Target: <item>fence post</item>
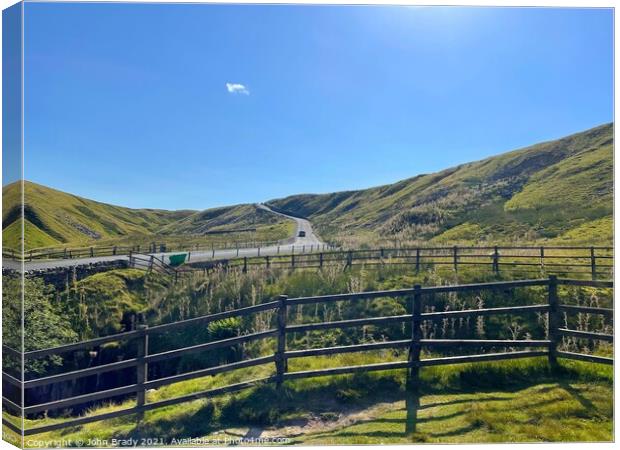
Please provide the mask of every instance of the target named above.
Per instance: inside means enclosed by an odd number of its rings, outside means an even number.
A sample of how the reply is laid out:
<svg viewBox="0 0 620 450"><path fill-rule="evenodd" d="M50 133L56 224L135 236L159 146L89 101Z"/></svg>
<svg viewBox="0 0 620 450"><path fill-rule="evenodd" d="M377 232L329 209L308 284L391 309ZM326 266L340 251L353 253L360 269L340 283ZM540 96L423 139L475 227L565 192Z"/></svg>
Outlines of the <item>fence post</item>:
<svg viewBox="0 0 620 450"><path fill-rule="evenodd" d="M319 263L321 269L323 266L323 254L322 251L319 255Z"/></svg>
<svg viewBox="0 0 620 450"><path fill-rule="evenodd" d="M549 305L548 324L549 329L548 333L550 342L549 347L549 363L552 368L557 366L557 347L559 338L557 330L560 328L560 317L559 304L557 290L557 275L549 275L548 296Z"/></svg>
<svg viewBox="0 0 620 450"><path fill-rule="evenodd" d="M415 267L416 273L419 273L420 269L420 249L418 248L416 248L416 258Z"/></svg>
<svg viewBox="0 0 620 450"><path fill-rule="evenodd" d="M243 267L242 271L244 272L242 273L247 273L247 269L248 265L247 257L244 257Z"/></svg>
<svg viewBox="0 0 620 450"><path fill-rule="evenodd" d="M152 254L150 257L149 268L149 270L152 270L153 269L154 261L154 257Z"/></svg>
<svg viewBox="0 0 620 450"><path fill-rule="evenodd" d="M347 266L348 268L352 268L352 266L353 256L352 251L349 251L347 255Z"/></svg>
<svg viewBox="0 0 620 450"><path fill-rule="evenodd" d="M291 254L291 268L294 268L295 266L295 255L293 254Z"/></svg>
<svg viewBox="0 0 620 450"><path fill-rule="evenodd" d="M285 355L286 349L286 330L287 308L287 295L280 295L278 298L279 306L278 304L277 321L278 329L277 350L275 359L276 369L276 383L278 388L281 387L284 380L284 375L287 370L287 360Z"/></svg>
<svg viewBox="0 0 620 450"><path fill-rule="evenodd" d="M415 392L419 391L419 374L420 366L419 366L421 347L421 312L422 305L421 286L415 284L413 296L411 298L412 323L411 321L411 335L412 339L409 351L409 388Z"/></svg>
<svg viewBox="0 0 620 450"><path fill-rule="evenodd" d="M279 256L280 252L280 247L278 244L277 249L277 253Z"/></svg>
<svg viewBox="0 0 620 450"><path fill-rule="evenodd" d="M498 246L495 246L494 248L493 259L493 271L497 274L499 274L499 255Z"/></svg>
<svg viewBox="0 0 620 450"><path fill-rule="evenodd" d="M94 255L94 251L93 247L90 247L90 256L93 257Z"/></svg>
<svg viewBox="0 0 620 450"><path fill-rule="evenodd" d="M269 268L270 266L270 260L269 256L265 256L266 263L266 267Z"/></svg>
<svg viewBox="0 0 620 450"><path fill-rule="evenodd" d="M131 268L133 265L133 250L130 250L129 253L128 258L129 256L129 267Z"/></svg>
<svg viewBox="0 0 620 450"><path fill-rule="evenodd" d="M458 270L458 247L455 245L453 248L453 261L454 271L457 272Z"/></svg>
<svg viewBox="0 0 620 450"><path fill-rule="evenodd" d="M67 248L64 248L64 253L63 258L66 259L67 257Z"/></svg>
<svg viewBox="0 0 620 450"><path fill-rule="evenodd" d="M113 255L116 255L117 253L117 246L114 246L113 249Z"/></svg>
<svg viewBox="0 0 620 450"><path fill-rule="evenodd" d="M591 247L590 250L591 268L592 280L596 280L597 277L596 272L596 262L595 251L594 247Z"/></svg>
<svg viewBox="0 0 620 450"><path fill-rule="evenodd" d="M144 385L148 380L148 365L145 361L145 357L148 356L149 351L148 346L149 346L148 325L139 325L138 328L141 332L141 337L138 341L137 358L137 368L136 372L137 376L136 383L137 387L136 406L139 408L145 405L146 401L146 393ZM138 411L138 423L144 418L144 411Z"/></svg>
<svg viewBox="0 0 620 450"><path fill-rule="evenodd" d="M544 251L544 246L541 246L540 249L540 262L541 270L544 270L544 256L545 258Z"/></svg>
<svg viewBox="0 0 620 450"><path fill-rule="evenodd" d="M260 257L260 246L258 246L257 256Z"/></svg>

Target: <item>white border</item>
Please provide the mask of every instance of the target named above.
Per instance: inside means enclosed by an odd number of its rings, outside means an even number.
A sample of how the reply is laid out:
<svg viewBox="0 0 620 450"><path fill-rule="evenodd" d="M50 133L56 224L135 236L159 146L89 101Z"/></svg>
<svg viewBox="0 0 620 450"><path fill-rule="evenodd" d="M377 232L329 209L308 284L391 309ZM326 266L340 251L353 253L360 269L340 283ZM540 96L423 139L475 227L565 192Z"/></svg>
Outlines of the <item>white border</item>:
<svg viewBox="0 0 620 450"><path fill-rule="evenodd" d="M219 4L299 4L378 5L440 6L527 7L549 7L590 8L594 7L615 8L618 2L607 0L563 0L523 1L477 0L473 1L459 0L430 0L418 1L396 0L389 1L381 0L316 0L312 1L294 0L272 0L268 1L254 0L246 0L238 2L233 2L225 0L213 0L198 2L191 2L179 0L134 0L127 2L114 0L106 1L94 1L84 0L80 1L62 0L55 1L37 0L25 0L29 2L58 3L172 3ZM548 444L483 444L486 448L499 449L509 446L517 445L521 448L538 448L550 446L555 447L562 445L566 450L581 449L585 446L596 448L615 448L615 444L589 444L552 443ZM618 101L615 89L618 78L618 73L615 69L616 54L619 42L618 36L614 33L614 119ZM620 200L616 194L614 182L614 247L615 249L615 237L620 231L620 225L615 219L615 212L620 205ZM322 450L322 449L359 449L360 446L307 446L303 448ZM2 10L19 2L14 0L0 0ZM389 449L406 450L411 450L413 444L407 445L390 445ZM459 444L460 448L469 450L477 449L480 444ZM0 450L16 448L4 441L0 441ZM23 130L25 125L23 121L23 78L22 81L22 146L24 137ZM614 181L619 177L620 169L614 164ZM618 415L615 410L614 429L618 429ZM617 379L619 368L615 364L614 369L614 380ZM441 444L424 444L428 448L436 448ZM22 16L22 36L26 17ZM617 252L613 252L616 256L614 264L617 268L618 260ZM23 57L24 45L22 45L22 77L23 75ZM614 394L617 394L618 387L614 384ZM0 20L0 43L1 41L2 25ZM618 276L614 273L614 282L618 282ZM22 160L22 176L24 169L24 161ZM379 446L370 445L366 448L374 448ZM0 142L3 133L0 128ZM614 143L616 140L616 134L614 129ZM614 13L614 32L616 22ZM0 109L0 124L2 117L2 113ZM0 69L0 87L2 77ZM614 162L616 153L614 147ZM22 159L24 153L22 148Z"/></svg>

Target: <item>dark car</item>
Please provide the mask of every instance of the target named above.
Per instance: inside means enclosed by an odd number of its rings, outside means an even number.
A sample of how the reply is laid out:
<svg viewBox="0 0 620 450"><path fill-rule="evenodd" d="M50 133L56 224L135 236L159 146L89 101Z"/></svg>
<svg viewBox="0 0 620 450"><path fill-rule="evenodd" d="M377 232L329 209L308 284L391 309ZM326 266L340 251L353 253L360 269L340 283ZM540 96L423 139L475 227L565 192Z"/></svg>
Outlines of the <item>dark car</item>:
<svg viewBox="0 0 620 450"><path fill-rule="evenodd" d="M304 237L306 236L306 232L302 230L300 232L299 230L298 237Z"/></svg>

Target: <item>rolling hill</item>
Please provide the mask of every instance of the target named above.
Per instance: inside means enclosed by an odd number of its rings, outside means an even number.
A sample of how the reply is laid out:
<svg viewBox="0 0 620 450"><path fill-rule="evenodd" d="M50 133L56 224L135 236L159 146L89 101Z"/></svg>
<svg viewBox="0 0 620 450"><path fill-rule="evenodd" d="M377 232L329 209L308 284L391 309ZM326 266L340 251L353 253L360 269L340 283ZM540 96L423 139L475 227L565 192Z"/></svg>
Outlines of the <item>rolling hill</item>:
<svg viewBox="0 0 620 450"><path fill-rule="evenodd" d="M368 189L327 194L311 194L295 195L266 202L275 209L310 219L323 237L341 242L375 242L392 239L415 241L457 242L474 242L487 241L502 242L552 240L559 242L587 241L612 243L613 185L613 124L606 124L601 126L557 140L542 143L430 174L424 174L392 184Z"/></svg>
<svg viewBox="0 0 620 450"><path fill-rule="evenodd" d="M272 233L287 234L292 227L276 227L284 220L279 216L269 214L253 205L243 205L205 210L200 212L187 210L173 211L150 209L133 209L111 205L83 198L27 181L24 184L25 205L24 210L24 224L26 248L50 247L64 244L77 245L93 245L99 242L130 241L132 236L147 236L199 234L208 231L234 229L252 226L265 228ZM20 240L20 203L21 191L18 182L3 187L3 246L10 248L18 248Z"/></svg>
<svg viewBox="0 0 620 450"><path fill-rule="evenodd" d="M346 245L374 244L392 240L445 243L512 242L597 243L611 244L613 235L613 124L606 124L580 133L430 174L422 174L393 184L366 189L325 194L300 194L266 202L275 210L310 219L322 237ZM216 231L255 227L269 240L282 238L293 232L292 222L248 204L194 211L171 211L151 209L131 209L90 200L25 181L25 233L28 248L66 244L85 245L117 239L127 243L134 236L184 236ZM19 187L16 183L3 187L3 245L17 248L19 241Z"/></svg>

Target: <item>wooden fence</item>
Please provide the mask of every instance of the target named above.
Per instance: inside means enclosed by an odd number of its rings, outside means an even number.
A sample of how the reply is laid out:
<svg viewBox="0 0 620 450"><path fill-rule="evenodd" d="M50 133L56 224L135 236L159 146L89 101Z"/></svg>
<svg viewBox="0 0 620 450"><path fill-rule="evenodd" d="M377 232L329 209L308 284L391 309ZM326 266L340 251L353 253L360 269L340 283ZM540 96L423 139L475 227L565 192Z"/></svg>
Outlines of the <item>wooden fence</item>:
<svg viewBox="0 0 620 450"><path fill-rule="evenodd" d="M241 267L245 272L252 266L276 267L297 269L304 268L322 268L328 264L341 263L346 268L357 266L404 265L412 267L416 272L432 267L449 267L455 271L474 266L485 267L497 274L503 271L518 272L526 274L556 273L569 276L578 275L586 275L594 280L600 277L611 278L613 267L613 247L562 247L558 246L468 247L451 246L447 247L389 248L357 250L338 250L326 252L295 254L247 257L220 263L228 267Z"/></svg>
<svg viewBox="0 0 620 450"><path fill-rule="evenodd" d="M162 258L157 257L153 255L148 255L129 253L129 267L146 270L148 273L150 271L169 276L174 277L175 280L178 279L179 269L171 266L164 262Z"/></svg>
<svg viewBox="0 0 620 450"><path fill-rule="evenodd" d="M3 371L3 381L22 390L135 367L135 379L120 387L43 403L21 405L21 401L3 397L4 408L16 414L30 416L82 404L135 394L135 406L92 416L84 416L24 430L26 436L126 415L138 414L138 421L143 412L167 406L241 390L263 383L275 383L280 386L285 380L396 369L407 369L411 387L418 384L420 367L546 356L553 365L559 357L612 365L613 359L593 355L559 351L558 346L563 336L592 340L613 341L613 335L567 329L561 326L563 314L598 314L613 318L613 309L562 304L558 296L558 285L613 288L613 281L598 281L550 278L544 279L429 287L416 286L406 289L297 298L280 297L267 303L152 327L141 326L136 330L48 349L30 351L23 354L7 347L3 347L4 357L23 358L29 361L51 356L91 350L105 343L135 341L138 347L136 357L89 368L21 381ZM549 331L546 340L422 339L422 322L448 319L497 315L519 315L534 312L548 314ZM232 317L242 317L271 310L277 314L274 328L225 339L157 353L149 353L149 337L188 327L203 327L209 323ZM287 309L293 306L381 298L408 298L412 313L394 316L365 318L315 323L287 324ZM423 299L434 294L478 291L483 290L496 291L534 286L547 288L547 303L530 305L435 312L423 312ZM397 341L375 342L344 346L287 350L287 335L317 330L403 323L410 324L411 338ZM148 365L187 355L269 338L274 339L275 349L273 354L160 378L148 379ZM145 400L147 390L178 382L263 364L275 364L274 375L150 403ZM288 359L395 348L408 348L408 359L400 361L292 372L288 371ZM436 348L520 348L516 351L421 359L421 348L435 349ZM3 424L18 434L22 431L7 418L3 418Z"/></svg>

